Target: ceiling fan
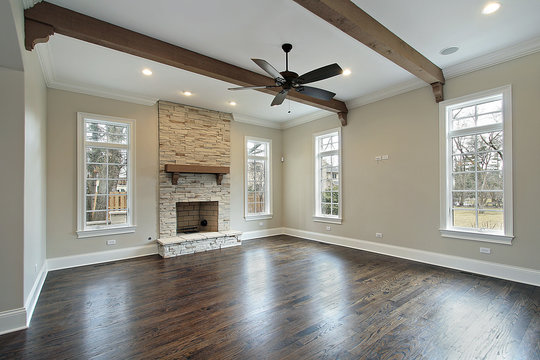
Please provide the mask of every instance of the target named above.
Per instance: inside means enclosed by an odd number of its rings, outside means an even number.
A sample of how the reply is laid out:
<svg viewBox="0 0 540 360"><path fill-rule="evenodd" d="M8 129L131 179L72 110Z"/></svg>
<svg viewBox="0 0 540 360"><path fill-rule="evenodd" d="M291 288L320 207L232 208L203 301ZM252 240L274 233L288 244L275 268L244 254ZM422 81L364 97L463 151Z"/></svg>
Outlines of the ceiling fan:
<svg viewBox="0 0 540 360"><path fill-rule="evenodd" d="M263 59L252 59L255 63L271 76L275 80L275 85L270 85L252 86L229 88L228 90L243 90L250 89L277 88L281 87L282 89L275 97L272 102L271 106L282 104L290 90L293 89L298 92L322 100L331 100L336 94L332 92L318 88L307 86L304 85L306 84L322 80L342 74L343 71L337 63L331 64L308 72L300 76L296 73L288 70L288 54L292 48L292 44L286 43L281 46L286 55L286 70L282 72L278 72L273 66Z"/></svg>

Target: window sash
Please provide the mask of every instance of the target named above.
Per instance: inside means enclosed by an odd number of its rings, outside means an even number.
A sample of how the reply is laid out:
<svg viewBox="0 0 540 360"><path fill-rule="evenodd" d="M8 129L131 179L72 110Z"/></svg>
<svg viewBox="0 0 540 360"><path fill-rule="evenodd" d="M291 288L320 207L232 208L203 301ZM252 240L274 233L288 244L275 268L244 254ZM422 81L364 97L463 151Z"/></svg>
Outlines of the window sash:
<svg viewBox="0 0 540 360"><path fill-rule="evenodd" d="M271 140L246 137L244 145L245 157L245 219L272 216L271 199ZM250 154L248 148L248 144L264 144L266 149L265 154L261 155L254 154ZM257 179L257 175L256 164L262 164L259 168L262 178Z"/></svg>
<svg viewBox="0 0 540 360"><path fill-rule="evenodd" d="M340 128L327 131L322 133L314 134L315 174L315 203L314 220L317 221L321 219L337 220L341 220L342 214L342 178L341 173L342 161L341 156L342 142ZM323 139L330 138L337 136L337 149L327 150L321 150ZM332 163L328 166L323 166L322 162L323 158L337 156L337 164ZM323 172L326 168L326 174L331 173L331 179L324 179ZM324 183L330 180L330 189L324 189ZM337 181L334 180L333 173L337 173ZM334 188L335 181L337 184L337 189Z"/></svg>
<svg viewBox="0 0 540 360"><path fill-rule="evenodd" d="M78 162L79 171L78 180L79 195L78 208L78 237L89 237L85 232L102 232L112 229L126 228L134 232L133 197L134 181L133 177L134 169L134 121L130 120L91 114L78 113L78 141L79 145ZM120 126L127 129L125 133L120 134L126 137L126 144L112 142L87 140L87 123L96 123L106 125ZM105 151L105 157L92 161L88 161L88 149L101 149ZM95 176L89 177L88 166L94 166L103 167L103 171ZM125 150L125 159L123 153L117 153L122 157L116 162L111 160L110 150ZM112 216L121 215L125 212L125 221L115 224ZM95 192L88 193L88 186L96 188ZM113 169L119 172L118 176L108 173ZM89 220L90 216L99 216L95 221ZM125 176L122 176L123 168L125 168ZM105 189L97 189L98 186Z"/></svg>
<svg viewBox="0 0 540 360"><path fill-rule="evenodd" d="M512 175L511 132L511 86L506 86L460 98L442 102L439 106L445 111L440 111L441 138L441 234L446 237L455 237L464 239L486 241L510 244L513 237L512 210ZM469 116L475 119L486 114L479 114L476 106L498 100L502 100L502 110L489 113L501 113L503 122L460 129L452 130L452 112L458 109L475 105L474 115ZM474 140L474 151L460 152L453 153L453 138L502 131L502 145L500 150L487 150L479 151L478 139ZM479 188L480 177L487 173L502 174L502 182L501 187L492 190ZM503 157L500 161L503 161L502 170L496 159L493 168L480 169L478 160L480 156L485 156L490 153L502 153ZM455 175L474 174L474 189L454 189L454 183ZM455 193L468 193L474 195L474 206L468 207L456 207L453 198ZM479 197L484 195L488 194L502 194L502 206L493 208L479 202ZM468 216L474 212L474 225L470 227L462 226L455 223L456 211L462 211L461 217L469 212ZM502 214L502 229L490 229L481 224L490 224L485 220L498 213ZM454 159L460 156L468 156L468 160L463 162L463 169L468 168L464 171L454 171ZM494 198L490 198L490 202L497 206L499 195ZM490 226L498 227L496 219Z"/></svg>

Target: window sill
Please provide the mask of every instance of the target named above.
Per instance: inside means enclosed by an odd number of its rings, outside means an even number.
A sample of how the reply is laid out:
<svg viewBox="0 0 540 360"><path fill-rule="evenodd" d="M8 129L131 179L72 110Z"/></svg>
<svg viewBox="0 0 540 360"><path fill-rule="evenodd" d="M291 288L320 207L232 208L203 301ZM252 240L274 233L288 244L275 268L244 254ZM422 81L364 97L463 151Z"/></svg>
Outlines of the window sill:
<svg viewBox="0 0 540 360"><path fill-rule="evenodd" d="M342 219L341 218L333 217L314 216L313 216L313 221L318 222L329 223L336 224L340 224L342 223Z"/></svg>
<svg viewBox="0 0 540 360"><path fill-rule="evenodd" d="M439 229L442 237L462 239L477 241L511 245L512 243L513 236L500 235L496 234L471 232L454 230Z"/></svg>
<svg viewBox="0 0 540 360"><path fill-rule="evenodd" d="M112 235L120 234L131 233L135 232L136 226L132 225L133 226L126 226L109 228L97 229L80 230L76 232L78 238L85 238L101 236Z"/></svg>
<svg viewBox="0 0 540 360"><path fill-rule="evenodd" d="M271 219L273 218L273 214L262 214L260 215L249 215L244 217L246 221L251 221L260 220Z"/></svg>

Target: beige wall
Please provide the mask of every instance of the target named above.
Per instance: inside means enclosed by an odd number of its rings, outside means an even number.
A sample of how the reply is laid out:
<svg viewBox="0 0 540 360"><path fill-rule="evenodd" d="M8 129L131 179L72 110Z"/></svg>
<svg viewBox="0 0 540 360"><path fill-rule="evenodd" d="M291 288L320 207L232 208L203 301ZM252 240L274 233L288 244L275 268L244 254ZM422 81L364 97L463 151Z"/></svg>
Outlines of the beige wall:
<svg viewBox="0 0 540 360"><path fill-rule="evenodd" d="M146 106L59 90L48 89L47 106L48 111L47 134L47 258L53 258L144 245L148 244L147 238L156 239L158 232L158 121L157 106ZM136 193L135 204L137 231L133 234L126 234L80 239L76 237L77 206L76 201L77 188L76 157L76 112L84 112L136 119ZM281 131L232 121L231 129L231 229L245 231L281 227L281 161ZM244 156L243 152L244 136L262 137L272 139L273 149L273 205L274 215L272 219L246 222L244 218L243 183ZM117 239L117 245L113 246L106 245L106 239Z"/></svg>
<svg viewBox="0 0 540 360"><path fill-rule="evenodd" d="M0 197L2 206L0 206L0 288L2 292L0 298L0 312L23 307L23 262L24 226L23 222L24 210L23 202L24 194L24 72L11 70L0 67L0 170Z"/></svg>
<svg viewBox="0 0 540 360"><path fill-rule="evenodd" d="M282 155L282 131L280 130L262 127L234 121L231 124L231 230L250 231L268 229L281 227L282 216L282 199L281 195L282 189L281 185L282 181L282 164L280 160ZM273 219L245 221L244 215L244 140L246 136L263 138L272 140L272 195Z"/></svg>
<svg viewBox="0 0 540 360"><path fill-rule="evenodd" d="M51 258L138 246L149 244L148 237L156 238L158 231L158 210L157 193L158 169L157 106L146 106L59 90L48 89L47 96L48 117L47 130L47 258ZM135 222L137 226L135 233L78 239L75 233L77 225L77 142L76 135L77 112L83 112L134 119L136 131L135 150L136 162L135 187ZM105 244L107 239L116 239L118 244L110 246Z"/></svg>
<svg viewBox="0 0 540 360"><path fill-rule="evenodd" d="M537 211L540 195L538 184L540 169L537 165L537 158L540 153L540 122L537 107L540 91L538 83L540 76L540 52L532 55L449 80L445 86L445 98L448 99L512 83L513 98L514 204L514 227L516 236L512 246L445 238L439 236L439 165L438 142L438 106L434 101L431 89L427 87L351 110L348 117L349 123L342 131L343 149L343 225L331 225L331 232L324 230L328 224L312 222L314 196L313 189L312 133L339 126L334 116L285 130L283 150L285 157L283 180L283 226L291 228L323 233L494 262L536 269L540 269L538 258L540 251L540 224ZM389 154L390 160L376 164L375 155ZM492 255L479 254L480 245L492 248ZM382 239L375 239L376 231L385 234Z"/></svg>

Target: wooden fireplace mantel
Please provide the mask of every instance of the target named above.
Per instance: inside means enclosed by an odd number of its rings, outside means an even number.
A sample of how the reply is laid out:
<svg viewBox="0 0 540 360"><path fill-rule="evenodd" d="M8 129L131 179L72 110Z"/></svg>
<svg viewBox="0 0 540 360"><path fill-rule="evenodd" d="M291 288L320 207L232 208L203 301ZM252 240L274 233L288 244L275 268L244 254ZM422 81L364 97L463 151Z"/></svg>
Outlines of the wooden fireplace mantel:
<svg viewBox="0 0 540 360"><path fill-rule="evenodd" d="M191 165L165 164L165 172L172 173L172 184L177 185L180 173L188 173L211 174L216 174L216 183L221 186L223 175L230 173L230 168L222 166L213 166Z"/></svg>

